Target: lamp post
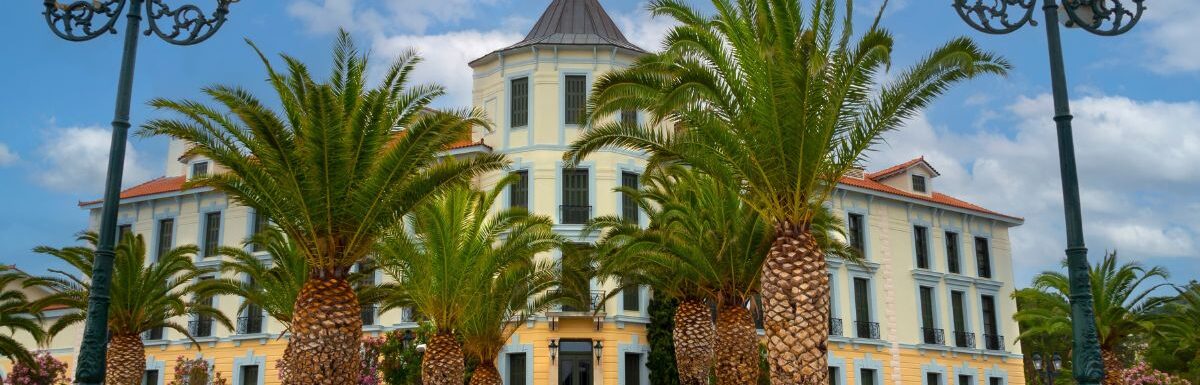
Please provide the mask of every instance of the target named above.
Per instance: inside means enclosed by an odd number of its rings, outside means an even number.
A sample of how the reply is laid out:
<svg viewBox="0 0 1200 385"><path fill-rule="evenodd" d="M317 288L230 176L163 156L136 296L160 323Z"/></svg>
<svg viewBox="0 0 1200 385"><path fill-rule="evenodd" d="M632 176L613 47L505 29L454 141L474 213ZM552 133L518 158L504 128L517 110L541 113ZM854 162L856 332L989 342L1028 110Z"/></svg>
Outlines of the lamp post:
<svg viewBox="0 0 1200 385"><path fill-rule="evenodd" d="M1041 353L1034 353L1032 357L1033 365L1035 369L1042 378L1045 385L1053 385L1058 372L1062 367L1062 358L1060 354L1056 352L1052 354L1048 354L1048 360L1051 356L1053 358L1044 362Z"/></svg>
<svg viewBox="0 0 1200 385"><path fill-rule="evenodd" d="M119 17L127 7L123 49L118 85L111 143L101 218L100 237L96 252L86 323L77 362L76 380L78 384L99 385L105 380L105 372L109 291L113 264L117 217L126 143L128 135L132 86L138 43L138 33L142 32L143 6L148 25L144 33L147 37L153 34L169 43L177 45L193 45L208 39L225 23L230 4L239 0L216 0L216 11L209 17L197 5L188 4L173 8L160 0L79 0L66 4L53 0L43 0L45 9L43 14L51 30L59 37L69 41L82 42L107 34L116 34Z"/></svg>
<svg viewBox="0 0 1200 385"><path fill-rule="evenodd" d="M1060 12L1066 15L1066 27L1077 27L1097 35L1114 36L1127 32L1139 21L1145 9L1142 0L1063 0L1061 8L1056 0L1043 0L1053 96L1066 221L1068 270L1073 329L1073 374L1079 385L1097 385L1104 378L1105 372L1098 342L1088 271L1087 250L1084 242L1078 182L1075 160L1069 104L1059 25ZM1036 26L1033 16L1038 0L954 0L953 6L961 18L974 29L991 34L1008 34L1027 24Z"/></svg>

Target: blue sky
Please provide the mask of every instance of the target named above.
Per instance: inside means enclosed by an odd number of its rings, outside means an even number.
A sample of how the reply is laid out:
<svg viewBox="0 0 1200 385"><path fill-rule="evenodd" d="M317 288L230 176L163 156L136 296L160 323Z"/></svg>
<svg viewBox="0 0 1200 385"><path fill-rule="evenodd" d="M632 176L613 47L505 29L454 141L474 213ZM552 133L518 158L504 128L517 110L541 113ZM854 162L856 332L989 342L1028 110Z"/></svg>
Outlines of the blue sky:
<svg viewBox="0 0 1200 385"><path fill-rule="evenodd" d="M1188 0L1152 0L1143 22L1129 34L1113 38L1096 37L1078 30L1065 31L1064 43L1073 103L1088 241L1093 260L1107 249L1118 249L1124 257L1169 267L1176 283L1200 277L1200 150L1200 45L1193 41L1200 33L1200 10ZM1031 27L1006 36L983 35L967 28L949 6L951 0L892 0L883 22L896 36L894 68L901 68L951 37L967 34L1016 65L1009 77L974 80L955 88L872 153L867 168L876 169L923 155L943 174L932 182L936 189L1028 220L1012 233L1018 285L1025 285L1034 273L1057 266L1064 245L1057 163L1051 117L1044 29ZM25 1L12 3L1 17L0 79L0 198L4 208L0 226L0 262L39 272L53 264L28 250L37 245L66 245L86 224L86 215L75 203L100 196L120 50L120 36L107 36L85 43L69 43L52 36L41 17L41 2ZM520 39L550 0L262 0L237 2L224 29L210 41L191 47L176 47L151 38L142 39L134 92L133 125L158 115L144 105L152 97L196 97L201 86L217 83L236 84L266 96L263 69L242 39L251 38L267 53L286 52L311 64L318 74L328 67L328 50L337 27L346 27L382 61L411 46L428 58L418 80L441 82L451 90L440 106L468 105L471 79L466 61ZM641 0L601 0L630 40L651 50L670 25L646 14ZM161 138L132 138L126 186L163 174L166 141ZM856 14L860 27L869 22L879 2L859 0Z"/></svg>

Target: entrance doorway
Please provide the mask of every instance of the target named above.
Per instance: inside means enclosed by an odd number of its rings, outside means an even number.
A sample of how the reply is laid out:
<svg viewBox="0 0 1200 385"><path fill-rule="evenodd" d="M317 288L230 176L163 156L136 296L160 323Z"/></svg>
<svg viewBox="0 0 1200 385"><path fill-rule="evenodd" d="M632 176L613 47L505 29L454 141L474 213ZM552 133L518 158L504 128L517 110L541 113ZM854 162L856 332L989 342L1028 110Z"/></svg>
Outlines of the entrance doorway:
<svg viewBox="0 0 1200 385"><path fill-rule="evenodd" d="M558 368L559 374L559 385L592 385L594 376L593 363L592 343L588 340L579 340L569 341L562 341L560 345L560 355Z"/></svg>

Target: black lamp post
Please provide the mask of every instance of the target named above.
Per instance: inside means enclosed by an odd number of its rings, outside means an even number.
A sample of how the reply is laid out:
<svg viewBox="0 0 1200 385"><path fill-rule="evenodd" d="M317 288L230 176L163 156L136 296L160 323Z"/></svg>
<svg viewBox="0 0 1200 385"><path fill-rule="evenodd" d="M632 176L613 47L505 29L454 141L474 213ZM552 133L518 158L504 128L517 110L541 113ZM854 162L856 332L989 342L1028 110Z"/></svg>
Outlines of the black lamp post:
<svg viewBox="0 0 1200 385"><path fill-rule="evenodd" d="M1056 352L1051 355L1052 359L1044 362L1041 353L1034 353L1032 357L1033 365L1035 369L1042 378L1045 385L1053 385L1056 377L1059 371L1062 367L1062 358L1060 354Z"/></svg>
<svg viewBox="0 0 1200 385"><path fill-rule="evenodd" d="M57 36L70 41L87 41L105 34L116 34L119 17L127 7L122 58L118 83L111 144L101 218L100 237L97 248L85 327L78 358L76 380L78 384L99 385L105 380L105 372L109 292L113 263L120 189L128 131L133 77L143 10L149 26L143 33L147 36L153 34L169 43L177 45L193 45L208 39L225 23L230 4L239 0L215 0L217 10L209 17L197 5L188 4L173 8L160 0L80 0L65 4L52 0L43 0L45 9L43 13L50 28ZM159 20L165 20L166 24L159 25Z"/></svg>
<svg viewBox="0 0 1200 385"><path fill-rule="evenodd" d="M1061 8L1056 0L1043 0L1053 95L1066 223L1068 268L1073 329L1073 375L1079 385L1098 385L1105 376L1097 335L1088 269L1087 250L1084 242L1078 180L1076 169L1069 102L1059 26L1060 12L1066 15L1065 26L1078 27L1096 35L1115 36L1129 31L1140 19L1145 9L1142 0L1063 0ZM1032 16L1039 0L954 0L953 6L961 18L974 29L991 34L1008 34L1027 24L1037 26Z"/></svg>

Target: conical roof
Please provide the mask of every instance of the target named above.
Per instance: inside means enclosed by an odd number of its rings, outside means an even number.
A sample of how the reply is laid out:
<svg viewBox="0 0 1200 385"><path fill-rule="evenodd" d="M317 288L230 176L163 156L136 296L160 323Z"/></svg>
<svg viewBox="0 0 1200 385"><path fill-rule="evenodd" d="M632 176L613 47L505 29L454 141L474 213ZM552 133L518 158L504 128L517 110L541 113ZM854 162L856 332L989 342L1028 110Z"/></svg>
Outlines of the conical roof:
<svg viewBox="0 0 1200 385"><path fill-rule="evenodd" d="M647 52L641 48L628 41L597 0L553 0L523 40L507 47L498 50L493 53L536 45L607 45L638 52ZM490 54L476 60L473 63L492 55Z"/></svg>

